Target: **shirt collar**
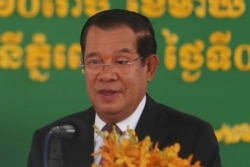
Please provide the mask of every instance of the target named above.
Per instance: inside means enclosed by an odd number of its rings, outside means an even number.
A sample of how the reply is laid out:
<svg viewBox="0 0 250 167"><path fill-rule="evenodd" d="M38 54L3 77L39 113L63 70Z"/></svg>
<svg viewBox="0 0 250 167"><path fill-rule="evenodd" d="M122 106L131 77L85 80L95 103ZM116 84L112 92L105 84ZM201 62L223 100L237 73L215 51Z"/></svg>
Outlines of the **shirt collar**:
<svg viewBox="0 0 250 167"><path fill-rule="evenodd" d="M123 131L126 131L128 127L131 129L135 130L137 124L144 108L145 106L146 100L146 96L144 96L134 112L128 117L120 122L116 123L119 128ZM96 113L95 116L95 125L100 131L106 123L100 119L100 118Z"/></svg>

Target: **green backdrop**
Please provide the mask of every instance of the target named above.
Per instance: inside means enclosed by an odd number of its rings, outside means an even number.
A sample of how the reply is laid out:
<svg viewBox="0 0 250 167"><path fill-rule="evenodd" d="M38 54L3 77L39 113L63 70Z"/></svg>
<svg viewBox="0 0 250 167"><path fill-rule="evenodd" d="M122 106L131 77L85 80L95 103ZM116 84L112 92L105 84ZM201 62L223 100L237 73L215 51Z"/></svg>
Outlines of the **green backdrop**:
<svg viewBox="0 0 250 167"><path fill-rule="evenodd" d="M250 1L238 0L178 0L118 0L73 0L0 0L0 134L0 167L25 167L33 132L38 128L62 116L81 111L90 105L86 94L84 76L77 67L80 58L79 45L79 37L82 26L88 17L98 11L110 8L119 8L137 11L149 17L155 28L158 45L158 55L160 59L160 64L155 78L149 85L148 93L158 101L187 113L193 114L211 123L217 132L223 166L230 167L250 167L250 113L249 108L250 100L250 38L249 34L250 24L250 14L248 9Z"/></svg>

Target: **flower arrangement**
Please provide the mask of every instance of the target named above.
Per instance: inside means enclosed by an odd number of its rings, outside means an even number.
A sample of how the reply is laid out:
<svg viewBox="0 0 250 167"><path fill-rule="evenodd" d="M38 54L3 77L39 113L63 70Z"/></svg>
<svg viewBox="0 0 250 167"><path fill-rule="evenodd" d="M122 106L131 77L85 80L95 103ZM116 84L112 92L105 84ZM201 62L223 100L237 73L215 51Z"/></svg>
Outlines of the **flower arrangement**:
<svg viewBox="0 0 250 167"><path fill-rule="evenodd" d="M161 150L158 149L158 143L155 144L154 145L149 136L146 136L143 141L138 141L138 138L134 130L129 129L125 132L126 137L120 139L120 135L113 129L113 133L104 132L102 135L104 142L103 146L101 146L99 151L92 154L93 156L100 155L102 156L102 165L92 164L92 167L201 167L200 160L191 165L192 158L192 154L185 159L178 157L178 154L181 148L180 143L175 143L174 145L168 146ZM96 132L99 134L102 134L97 130Z"/></svg>

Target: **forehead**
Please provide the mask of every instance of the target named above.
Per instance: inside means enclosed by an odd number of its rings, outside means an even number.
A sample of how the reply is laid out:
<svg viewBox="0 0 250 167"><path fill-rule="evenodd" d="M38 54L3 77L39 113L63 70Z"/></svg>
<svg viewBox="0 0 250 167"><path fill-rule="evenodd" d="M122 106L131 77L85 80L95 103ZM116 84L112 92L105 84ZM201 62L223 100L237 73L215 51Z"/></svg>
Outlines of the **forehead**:
<svg viewBox="0 0 250 167"><path fill-rule="evenodd" d="M95 43L106 41L107 42L123 42L128 41L132 42L136 40L136 35L133 31L132 29L125 25L121 25L117 26L108 28L100 28L96 26L92 26L90 27L86 36L86 43L96 42Z"/></svg>
<svg viewBox="0 0 250 167"><path fill-rule="evenodd" d="M137 38L136 34L127 26L123 25L121 26L116 26L111 28L107 28L103 29L96 26L92 26L90 27L86 37L85 51L84 55L87 55L91 53L104 53L109 54L112 52L116 52L120 50L124 50L132 52L136 52L137 50Z"/></svg>

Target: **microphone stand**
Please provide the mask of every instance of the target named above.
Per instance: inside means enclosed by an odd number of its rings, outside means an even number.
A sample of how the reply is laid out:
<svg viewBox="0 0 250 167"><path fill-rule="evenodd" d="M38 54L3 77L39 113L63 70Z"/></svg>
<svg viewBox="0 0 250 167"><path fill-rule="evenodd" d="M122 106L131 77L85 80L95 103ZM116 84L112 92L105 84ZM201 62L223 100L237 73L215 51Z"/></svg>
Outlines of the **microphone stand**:
<svg viewBox="0 0 250 167"><path fill-rule="evenodd" d="M74 137L75 131L74 127L71 125L66 125L62 126L57 126L51 129L47 134L45 138L45 140L43 156L44 167L63 167L64 163L63 162L63 156L61 142L61 138L68 138L70 139ZM49 149L51 150L48 152L48 148ZM49 153L49 157L48 154Z"/></svg>
<svg viewBox="0 0 250 167"><path fill-rule="evenodd" d="M59 137L52 137L51 141L50 150L48 163L48 167L63 167L63 159L62 154L61 141Z"/></svg>

